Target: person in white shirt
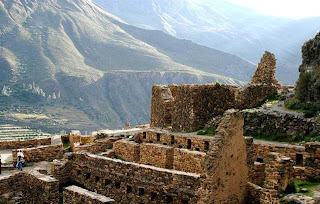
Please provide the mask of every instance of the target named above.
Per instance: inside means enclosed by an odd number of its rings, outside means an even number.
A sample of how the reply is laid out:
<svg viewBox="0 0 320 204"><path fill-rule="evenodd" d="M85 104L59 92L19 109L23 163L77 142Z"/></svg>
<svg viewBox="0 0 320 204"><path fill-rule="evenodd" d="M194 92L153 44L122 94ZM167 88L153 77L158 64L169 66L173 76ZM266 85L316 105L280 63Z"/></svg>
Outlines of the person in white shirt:
<svg viewBox="0 0 320 204"><path fill-rule="evenodd" d="M17 161L16 168L17 168L22 171L23 164L23 160L24 156L23 152L19 149L17 155Z"/></svg>

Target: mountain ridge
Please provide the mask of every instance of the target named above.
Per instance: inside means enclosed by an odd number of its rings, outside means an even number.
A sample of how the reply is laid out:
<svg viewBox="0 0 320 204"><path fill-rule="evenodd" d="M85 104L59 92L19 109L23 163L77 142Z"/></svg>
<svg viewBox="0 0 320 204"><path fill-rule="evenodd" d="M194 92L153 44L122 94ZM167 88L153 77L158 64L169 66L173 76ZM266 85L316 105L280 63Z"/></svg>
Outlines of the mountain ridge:
<svg viewBox="0 0 320 204"><path fill-rule="evenodd" d="M220 75L225 71L221 67L217 69L213 66L209 67L210 63L219 64L214 57L199 60L197 66L192 66L187 60L192 54L203 55L208 52L215 56L221 52L208 48L199 51L197 44L189 43L189 54L185 54L183 49L175 50L169 54L168 49L159 50L159 44L166 42L157 42L151 38L147 43L137 37L149 31L136 29L136 37L129 33L129 28L124 29L125 22L101 9L90 0L48 0L44 2L37 0L2 0L0 4L0 84L1 94L0 121L17 124L40 127L52 132L74 128L83 130L92 131L98 128L121 128L127 121L134 125L148 123L151 86L156 83L160 84L177 83L214 83L218 81L231 84L244 84L242 80L250 78L250 72L254 72L254 66L247 61L232 55L225 53L231 60L227 60L226 67L239 67L237 76L240 80ZM45 114L50 121L36 120L29 120L12 117L12 113L37 114ZM163 33L164 39L170 38L173 44L184 44L185 41L173 38ZM175 54L182 59L178 62L174 58Z"/></svg>

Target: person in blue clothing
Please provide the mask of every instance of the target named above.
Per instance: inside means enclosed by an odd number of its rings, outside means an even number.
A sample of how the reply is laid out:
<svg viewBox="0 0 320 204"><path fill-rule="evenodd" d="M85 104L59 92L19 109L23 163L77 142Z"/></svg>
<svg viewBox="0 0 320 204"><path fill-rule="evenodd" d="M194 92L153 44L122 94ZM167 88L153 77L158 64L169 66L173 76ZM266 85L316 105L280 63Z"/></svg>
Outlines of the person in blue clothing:
<svg viewBox="0 0 320 204"><path fill-rule="evenodd" d="M22 171L23 165L24 155L22 151L20 150L18 150L17 157L17 161L16 168L17 168Z"/></svg>

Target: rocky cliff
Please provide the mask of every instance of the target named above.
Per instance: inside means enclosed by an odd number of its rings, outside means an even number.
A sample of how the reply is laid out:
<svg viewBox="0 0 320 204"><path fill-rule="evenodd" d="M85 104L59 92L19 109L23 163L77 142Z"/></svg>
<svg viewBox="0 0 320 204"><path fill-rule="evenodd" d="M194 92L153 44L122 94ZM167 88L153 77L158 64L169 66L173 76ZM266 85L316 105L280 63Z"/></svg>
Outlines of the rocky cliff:
<svg viewBox="0 0 320 204"><path fill-rule="evenodd" d="M318 32L316 36L312 39L308 40L302 47L302 56L303 60L301 65L299 68L300 75L299 79L297 83L297 88L296 95L298 99L302 102L315 103L320 102L320 32Z"/></svg>

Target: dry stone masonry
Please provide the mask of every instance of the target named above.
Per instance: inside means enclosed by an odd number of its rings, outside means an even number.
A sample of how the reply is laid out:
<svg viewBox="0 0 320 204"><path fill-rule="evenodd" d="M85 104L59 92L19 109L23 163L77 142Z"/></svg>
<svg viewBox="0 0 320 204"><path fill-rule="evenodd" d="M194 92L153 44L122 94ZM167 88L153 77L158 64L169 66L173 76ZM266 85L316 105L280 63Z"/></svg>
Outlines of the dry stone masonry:
<svg viewBox="0 0 320 204"><path fill-rule="evenodd" d="M179 86L173 85L165 86L157 85L153 86L152 91L150 127L158 127L171 128L175 131L181 131L186 132L195 131L204 127L214 117L223 115L226 110L234 108L239 109L243 109L256 107L266 99L270 95L276 92L280 85L275 78L275 59L273 54L266 52L262 59L252 80L252 83L242 87L216 84L198 85L183 85Z"/></svg>
<svg viewBox="0 0 320 204"><path fill-rule="evenodd" d="M114 203L114 200L110 198L100 195L94 192L89 191L85 189L81 188L77 186L70 186L63 189L63 203L66 204L80 204L84 203L88 204L90 203L95 204L99 204Z"/></svg>
<svg viewBox="0 0 320 204"><path fill-rule="evenodd" d="M281 87L281 86L275 77L276 67L276 60L274 54L270 53L271 52L266 51L263 56L253 77L251 83L254 84L266 84L273 85L279 88Z"/></svg>

